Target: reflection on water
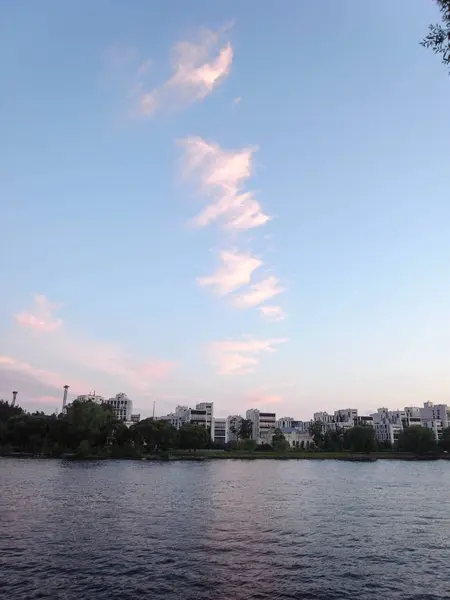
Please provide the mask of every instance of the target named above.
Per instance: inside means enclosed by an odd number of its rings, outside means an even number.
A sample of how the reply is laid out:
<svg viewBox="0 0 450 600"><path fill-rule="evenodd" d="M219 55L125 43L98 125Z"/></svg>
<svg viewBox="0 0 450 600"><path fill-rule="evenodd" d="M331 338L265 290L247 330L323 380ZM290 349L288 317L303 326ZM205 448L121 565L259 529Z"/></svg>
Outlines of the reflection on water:
<svg viewBox="0 0 450 600"><path fill-rule="evenodd" d="M213 600L355 599L450 599L450 463L442 461L429 463L379 462L375 463L346 463L330 461L216 461L196 463L162 463L116 462L82 463L1 459L0 464L0 599L17 600L48 598L65 600L153 599Z"/></svg>

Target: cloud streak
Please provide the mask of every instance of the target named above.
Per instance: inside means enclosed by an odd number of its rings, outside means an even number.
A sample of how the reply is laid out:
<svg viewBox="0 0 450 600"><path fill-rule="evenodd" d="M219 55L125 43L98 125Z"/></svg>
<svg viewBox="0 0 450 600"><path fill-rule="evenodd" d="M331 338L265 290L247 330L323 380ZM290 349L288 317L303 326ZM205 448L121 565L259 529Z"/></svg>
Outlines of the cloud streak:
<svg viewBox="0 0 450 600"><path fill-rule="evenodd" d="M268 305L264 306L260 306L259 309L261 314L266 320L274 322L278 322L285 319L285 314L283 310L280 306L274 305Z"/></svg>
<svg viewBox="0 0 450 600"><path fill-rule="evenodd" d="M262 226L269 221L270 217L264 213L253 191L244 191L244 183L252 176L252 158L256 148L246 148L239 150L225 150L216 144L210 143L199 137L188 137L179 142L184 151L184 174L186 178L190 178L196 182L201 193L212 200L194 220L193 224L199 227L204 227L213 223L219 221L225 229L243 231Z"/></svg>
<svg viewBox="0 0 450 600"><path fill-rule="evenodd" d="M160 86L146 92L141 85L139 89L139 115L145 117L152 117L157 112L163 109L168 110L203 100L212 93L217 86L230 74L233 58L233 50L231 44L227 41L222 41L226 30L215 31L204 29L195 41L181 41L175 44L172 50L172 76Z"/></svg>
<svg viewBox="0 0 450 600"><path fill-rule="evenodd" d="M260 355L264 353L272 353L276 352L276 346L287 341L287 339L283 338L257 339L249 337L245 337L239 340L226 340L214 342L210 348L212 356L213 362L219 375L240 375L254 372L259 364L260 360Z"/></svg>
<svg viewBox="0 0 450 600"><path fill-rule="evenodd" d="M256 283L251 286L249 291L240 295L236 299L236 306L243 308L255 307L285 291L279 284L279 280L275 276L271 276L257 283Z"/></svg>
<svg viewBox="0 0 450 600"><path fill-rule="evenodd" d="M262 261L254 257L249 253L241 253L235 250L229 251L221 251L220 258L222 264L213 275L199 278L198 283L203 287L212 287L215 292L218 296L225 296L245 285L250 283L253 272L263 264Z"/></svg>
<svg viewBox="0 0 450 600"><path fill-rule="evenodd" d="M44 295L34 295L34 303L33 312L23 311L16 315L16 321L22 326L44 332L49 332L54 331L60 328L62 324L62 319L56 318L53 314L55 310L59 309L61 305L58 303L50 303Z"/></svg>

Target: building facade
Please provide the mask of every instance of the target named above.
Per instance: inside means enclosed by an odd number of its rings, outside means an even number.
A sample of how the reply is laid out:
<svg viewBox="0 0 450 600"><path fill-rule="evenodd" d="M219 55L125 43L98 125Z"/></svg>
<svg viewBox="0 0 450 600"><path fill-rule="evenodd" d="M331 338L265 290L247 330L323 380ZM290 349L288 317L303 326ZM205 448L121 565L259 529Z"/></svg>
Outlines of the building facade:
<svg viewBox="0 0 450 600"><path fill-rule="evenodd" d="M104 403L112 408L112 410L116 418L122 421L127 422L131 422L132 414L132 410L133 404L131 399L124 393L118 393L115 397L104 400Z"/></svg>
<svg viewBox="0 0 450 600"><path fill-rule="evenodd" d="M227 442L227 436L226 432L227 426L227 418L213 418L213 433L214 437L213 438L214 442L220 444L225 445Z"/></svg>
<svg viewBox="0 0 450 600"><path fill-rule="evenodd" d="M246 418L252 422L252 439L256 441L258 444L267 443L271 443L273 434L276 428L276 414L274 413L262 412L257 409L249 409L246 413Z"/></svg>

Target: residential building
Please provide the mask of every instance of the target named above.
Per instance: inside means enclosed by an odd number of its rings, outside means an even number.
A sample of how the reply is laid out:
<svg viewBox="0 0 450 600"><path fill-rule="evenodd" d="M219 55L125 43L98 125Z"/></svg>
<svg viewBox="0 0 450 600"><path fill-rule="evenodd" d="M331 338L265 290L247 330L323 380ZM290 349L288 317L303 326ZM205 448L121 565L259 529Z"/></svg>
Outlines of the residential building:
<svg viewBox="0 0 450 600"><path fill-rule="evenodd" d="M213 413L213 403L201 403L196 405L195 409L185 406L177 406L174 412L161 417L157 417L157 419L166 421L170 423L179 430L184 424L189 423L205 427L210 433L212 441L214 440Z"/></svg>
<svg viewBox="0 0 450 600"><path fill-rule="evenodd" d="M396 443L400 434L404 427L400 424L394 424L384 421L386 422L375 422L373 426L375 431L375 435L377 440L382 443L388 443L392 446Z"/></svg>
<svg viewBox="0 0 450 600"><path fill-rule="evenodd" d="M237 441L238 438L237 433L238 432L243 419L240 415L229 415L226 420L226 443L233 441Z"/></svg>
<svg viewBox="0 0 450 600"><path fill-rule="evenodd" d="M116 418L121 420L125 422L130 422L132 414L132 400L124 393L118 393L114 398L110 398L107 400L102 401L111 407Z"/></svg>
<svg viewBox="0 0 450 600"><path fill-rule="evenodd" d="M276 413L268 413L262 412L257 409L249 409L246 413L246 418L252 421L252 439L256 441L258 444L265 443L271 443L271 439L274 431L276 428Z"/></svg>
<svg viewBox="0 0 450 600"><path fill-rule="evenodd" d="M448 406L441 404L436 405L431 402L425 402L423 408L420 408L419 411L420 417L423 422L436 421L440 421L443 428L447 428L449 426L448 411Z"/></svg>
<svg viewBox="0 0 450 600"><path fill-rule="evenodd" d="M225 445L227 442L226 428L227 428L227 418L213 418L213 439L216 443Z"/></svg>
<svg viewBox="0 0 450 600"><path fill-rule="evenodd" d="M334 422L344 422L342 423L354 422L355 419L358 418L358 409L344 408L346 409L339 409L334 412Z"/></svg>

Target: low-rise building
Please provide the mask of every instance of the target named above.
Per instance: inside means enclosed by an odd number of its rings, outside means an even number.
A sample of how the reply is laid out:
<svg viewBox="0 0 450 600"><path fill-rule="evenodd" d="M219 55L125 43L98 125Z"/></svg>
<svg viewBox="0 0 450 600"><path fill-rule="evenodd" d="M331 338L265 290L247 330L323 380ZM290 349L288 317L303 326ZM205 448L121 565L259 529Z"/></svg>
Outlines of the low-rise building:
<svg viewBox="0 0 450 600"><path fill-rule="evenodd" d="M302 432L297 428L280 428L286 440L289 444L291 448L308 448L313 441L313 439L309 433Z"/></svg>

